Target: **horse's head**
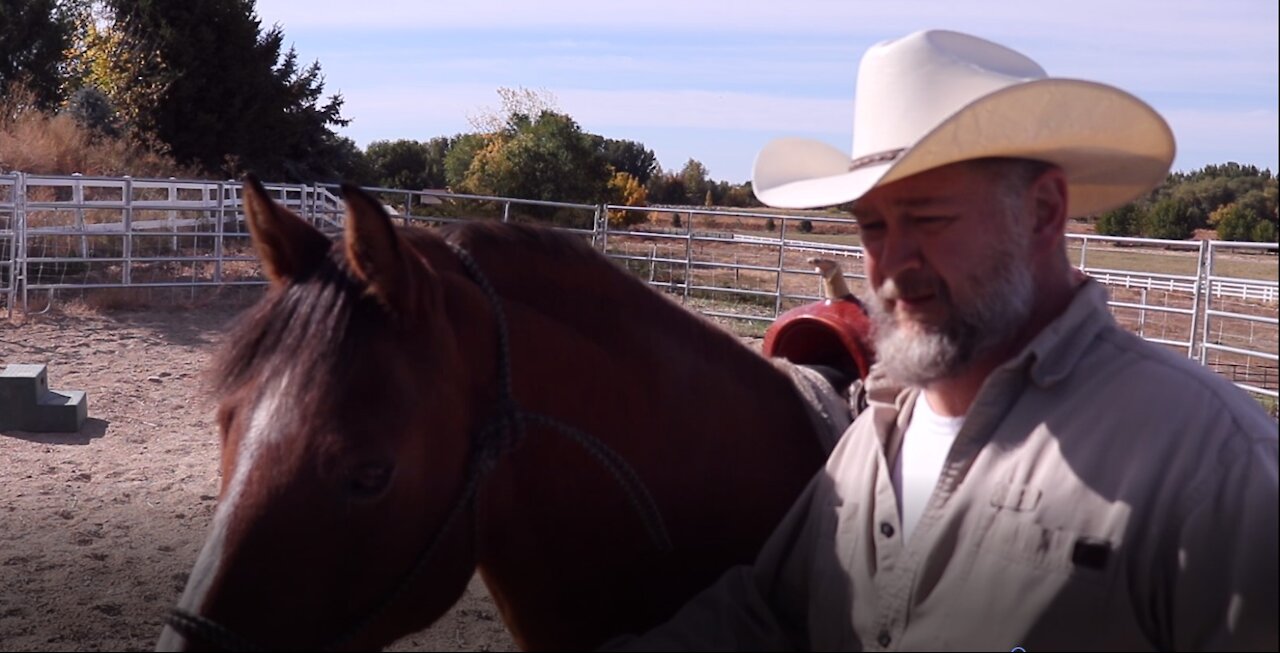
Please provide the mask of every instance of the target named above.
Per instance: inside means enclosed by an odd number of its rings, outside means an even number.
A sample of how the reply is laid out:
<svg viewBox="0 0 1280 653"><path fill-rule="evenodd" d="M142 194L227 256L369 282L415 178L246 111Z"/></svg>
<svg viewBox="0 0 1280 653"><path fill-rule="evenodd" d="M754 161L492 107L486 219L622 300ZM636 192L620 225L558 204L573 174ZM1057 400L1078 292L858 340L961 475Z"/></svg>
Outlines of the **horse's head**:
<svg viewBox="0 0 1280 653"><path fill-rule="evenodd" d="M220 497L210 533L179 604L159 642L160 648L235 647L369 648L427 624L451 605L474 571L467 512L454 508L462 501L467 480L474 360L462 356L462 340L482 336L454 333L443 312L465 310L452 302L424 253L396 230L378 202L353 187L347 189L346 237L334 243L305 221L269 199L255 179L245 186L245 215L271 289L232 337L216 371L222 444Z"/></svg>

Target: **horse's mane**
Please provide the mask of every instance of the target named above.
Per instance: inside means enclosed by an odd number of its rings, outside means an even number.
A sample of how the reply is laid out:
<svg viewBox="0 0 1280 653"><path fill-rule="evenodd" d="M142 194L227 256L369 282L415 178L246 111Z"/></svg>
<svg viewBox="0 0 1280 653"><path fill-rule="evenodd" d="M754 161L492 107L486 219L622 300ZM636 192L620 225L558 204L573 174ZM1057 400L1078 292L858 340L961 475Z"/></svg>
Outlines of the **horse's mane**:
<svg viewBox="0 0 1280 653"><path fill-rule="evenodd" d="M563 256L569 259L599 259L599 253L580 237L569 233L525 224L480 221L447 224L431 232L424 232L417 230L401 230L401 236L411 239L426 233L433 233L446 240L468 249L493 249L508 252L520 251L555 257Z"/></svg>
<svg viewBox="0 0 1280 653"><path fill-rule="evenodd" d="M724 348L742 348L739 340L701 315L685 309L670 297L658 292L615 261L605 256L579 235L521 224L490 222L474 222L446 226L439 231L446 239L474 253L498 252L507 269L521 269L522 288L506 284L511 293L523 293L523 300L540 304L547 310L573 311L575 306L563 298L571 294L580 302L598 302L614 309L624 305L626 314L638 322L637 327L659 330L674 342L679 342L710 355L721 354ZM608 333L584 333L606 339L615 334ZM554 284L557 293L546 293L547 284Z"/></svg>
<svg viewBox="0 0 1280 653"><path fill-rule="evenodd" d="M702 317L683 309L601 254L578 235L511 223L467 222L430 230L413 227L398 229L403 245L425 254L439 250L439 237L471 252L486 272L497 278L499 269L520 271L518 275L507 274L502 290L516 294L521 301L536 301L548 307L573 310L563 295L573 294L614 306L624 300L629 314L639 315L674 339L685 340L691 349L707 355L738 345L737 340ZM255 373L274 376L294 369L307 379L335 378L330 371L345 369L355 352L355 345L386 334L390 321L380 305L365 293L365 285L354 276L339 246L335 246L311 274L287 284L274 285L234 330L213 368L215 390L223 394L245 385ZM595 334L603 340L617 334Z"/></svg>

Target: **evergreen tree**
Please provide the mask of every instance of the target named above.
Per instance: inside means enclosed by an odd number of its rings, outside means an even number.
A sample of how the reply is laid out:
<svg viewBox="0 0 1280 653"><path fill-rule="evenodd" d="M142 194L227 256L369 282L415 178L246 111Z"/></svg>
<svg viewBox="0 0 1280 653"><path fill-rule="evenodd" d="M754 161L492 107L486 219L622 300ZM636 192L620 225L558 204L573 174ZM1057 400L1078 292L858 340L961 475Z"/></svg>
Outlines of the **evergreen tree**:
<svg viewBox="0 0 1280 653"><path fill-rule="evenodd" d="M71 46L75 26L74 17L75 5L68 1L50 0L0 0L0 97L9 97L21 83L32 95L37 108L48 110L57 106L64 99L64 52Z"/></svg>
<svg viewBox="0 0 1280 653"><path fill-rule="evenodd" d="M322 102L323 80L319 63L300 66L295 50L282 51L283 33L277 25L263 33L252 0L107 0L113 21L106 28L114 33L100 40L108 52L96 52L104 76L115 80L101 85L139 132L154 134L179 162L199 165L208 171L236 174L249 169L266 178L305 181L337 174L334 158L342 149L330 127L348 123L340 114L343 98L335 94Z"/></svg>
<svg viewBox="0 0 1280 653"><path fill-rule="evenodd" d="M100 136L114 137L120 135L120 125L115 109L106 95L101 89L93 86L85 86L74 92L68 99L64 110L93 134Z"/></svg>
<svg viewBox="0 0 1280 653"><path fill-rule="evenodd" d="M330 183L350 182L363 186L368 186L376 183L372 167L369 163L364 152L360 150L352 139L331 134L325 142L319 159L329 163L332 171L329 175L322 174L315 177L314 181Z"/></svg>

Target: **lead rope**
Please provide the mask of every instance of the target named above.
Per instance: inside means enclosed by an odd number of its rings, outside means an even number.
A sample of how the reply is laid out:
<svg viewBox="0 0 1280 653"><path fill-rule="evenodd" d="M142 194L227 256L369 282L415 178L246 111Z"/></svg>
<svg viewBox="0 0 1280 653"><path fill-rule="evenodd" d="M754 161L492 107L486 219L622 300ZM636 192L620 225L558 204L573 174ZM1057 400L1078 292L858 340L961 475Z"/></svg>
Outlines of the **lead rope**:
<svg viewBox="0 0 1280 653"><path fill-rule="evenodd" d="M511 368L508 329L500 297L471 255L463 248L452 243L447 243L462 263L468 274L485 295L492 306L498 330L499 414L505 423L508 419L519 436L492 448L482 441L481 447L500 449L497 453L504 452L503 445L509 447L517 443L523 435L527 422L552 429L576 443L606 468L626 493L629 501L638 513L651 540L659 550L665 553L674 550L669 535L656 503L638 475L625 459L597 438L577 428L549 416L523 410L514 401L511 386Z"/></svg>
<svg viewBox="0 0 1280 653"><path fill-rule="evenodd" d="M230 651L261 651L266 649L242 637L221 625L204 617L175 608L166 617L165 623L179 633L188 640L193 640L193 634L198 641L211 642L217 644L221 650Z"/></svg>
<svg viewBox="0 0 1280 653"><path fill-rule="evenodd" d="M492 307L497 331L498 396L496 413L484 428L477 430L472 437L472 445L476 453L469 465L466 486L440 528L419 554L410 570L392 590L363 618L323 649L338 648L350 642L400 598L423 572L433 553L467 508L472 506L481 481L496 464L498 459L522 440L528 423L552 429L579 445L609 472L626 493L629 502L637 512L651 540L662 553L674 550L669 535L656 503L638 475L622 457L597 438L577 428L545 415L523 411L513 399L508 328L499 296L468 251L452 243L446 243L454 252L473 281L482 291ZM165 623L188 639L195 637L229 651L270 650L240 636L215 621L174 607Z"/></svg>

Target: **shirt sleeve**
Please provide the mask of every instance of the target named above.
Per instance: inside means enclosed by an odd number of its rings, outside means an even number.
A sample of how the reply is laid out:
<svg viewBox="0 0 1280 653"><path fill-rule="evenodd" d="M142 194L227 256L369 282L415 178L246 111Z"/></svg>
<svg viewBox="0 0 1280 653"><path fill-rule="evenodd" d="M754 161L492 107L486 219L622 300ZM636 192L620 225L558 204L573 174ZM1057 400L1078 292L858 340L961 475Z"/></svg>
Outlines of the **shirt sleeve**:
<svg viewBox="0 0 1280 653"><path fill-rule="evenodd" d="M823 489L830 486L822 472L817 474L768 540L754 563L729 569L716 583L697 595L667 622L641 635L620 637L607 642L601 650L640 651L714 650L763 651L808 650L805 609L808 604L810 561L820 525L815 504L825 500Z"/></svg>
<svg viewBox="0 0 1280 653"><path fill-rule="evenodd" d="M1216 482L1198 498L1181 529L1177 554L1177 571L1173 589L1170 645L1176 650L1278 650L1278 575L1278 506L1280 495L1277 468L1277 439L1274 431L1252 438L1234 437L1218 453L1219 468Z"/></svg>

